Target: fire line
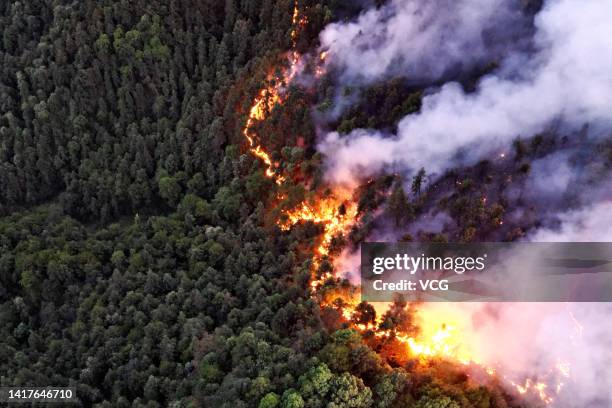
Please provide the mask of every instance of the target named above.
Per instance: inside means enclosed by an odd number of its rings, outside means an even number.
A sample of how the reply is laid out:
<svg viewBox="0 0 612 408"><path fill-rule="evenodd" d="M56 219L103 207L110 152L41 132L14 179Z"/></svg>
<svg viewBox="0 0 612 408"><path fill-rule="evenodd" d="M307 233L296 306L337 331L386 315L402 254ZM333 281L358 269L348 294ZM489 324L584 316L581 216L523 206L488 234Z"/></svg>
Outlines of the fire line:
<svg viewBox="0 0 612 408"><path fill-rule="evenodd" d="M346 235L358 220L357 206L353 198L353 192L335 187L332 195L319 199L315 202L304 201L295 208L284 212L284 220L278 220L279 227L285 231L300 223L312 222L323 226L323 232L313 257L310 287L314 295L328 280L336 277L328 271L317 278L317 271L323 259L330 256L330 250L335 237ZM296 1L293 12L291 37L293 49L289 54L289 67L280 71L280 75L268 79L273 79L272 84L262 89L254 99L245 125L242 132L248 143L250 152L266 165L265 175L280 186L287 180L279 170L279 163L275 163L262 145L256 130L257 124L266 120L276 105L281 105L284 101L282 92L284 87L292 81L298 72L302 56L295 50L299 33L307 24L307 18L301 14ZM421 334L418 338L395 334L385 330L375 330L374 335L379 338L392 336L406 346L406 351L416 358L425 361L429 359L449 359L464 365L479 365L491 377L499 376L495 368L484 366L474 354L463 345L460 329L457 324L446 323L448 316L432 315L420 321ZM534 395L546 404L551 404L554 399L547 383L528 378L521 383L500 376L521 395ZM354 316L358 302L358 293L353 293L343 300L342 314L349 322ZM316 78L324 74L324 64L328 56L327 52L321 52L315 71ZM569 366L565 363L560 362L554 371L564 378L569 378ZM355 323L354 327L363 332L371 328ZM555 388L557 394L563 386L563 382L558 382ZM321 306L333 306L321 299Z"/></svg>

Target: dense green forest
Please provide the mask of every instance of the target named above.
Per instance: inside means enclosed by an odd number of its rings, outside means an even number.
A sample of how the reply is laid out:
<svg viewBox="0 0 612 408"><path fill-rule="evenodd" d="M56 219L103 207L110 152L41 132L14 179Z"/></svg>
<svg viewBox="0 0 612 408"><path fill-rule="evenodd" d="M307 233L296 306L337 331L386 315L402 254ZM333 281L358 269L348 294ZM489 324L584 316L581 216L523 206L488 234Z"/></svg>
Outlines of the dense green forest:
<svg viewBox="0 0 612 408"><path fill-rule="evenodd" d="M393 337L383 341L356 331L332 308L321 308L309 291L311 245L320 230L309 224L284 233L274 223L274 183L265 177L262 164L248 154L241 132L250 103L272 68L285 62L281 55L290 48L293 1L251 0L135 0L35 0L0 3L0 363L0 385L75 386L82 406L176 406L288 408L346 407L485 408L513 406L501 391L472 384L458 368L443 362L419 369L397 350ZM317 158L310 145L314 135L307 95L298 88L289 94L288 111L276 112L262 130L275 158L282 158L287 173L296 169L321 184ZM382 104L392 115L369 124L382 127L419 108L420 90L403 90L392 82L370 90ZM355 9L335 1L299 2L310 23L297 41L298 49L308 50L323 25ZM364 213L382 204L375 190L395 188L387 208L399 218L419 209L389 177L364 188L360 208ZM386 329L413 331L410 310L400 303L383 319ZM355 109L338 125L345 130L364 125L365 117ZM299 178L287 188L289 202L305 195ZM359 323L371 323L373 310L364 303ZM416 179L413 197L419 196L421 180ZM307 143L305 149L296 147L298 136ZM364 232L355 230L351 239L357 242Z"/></svg>

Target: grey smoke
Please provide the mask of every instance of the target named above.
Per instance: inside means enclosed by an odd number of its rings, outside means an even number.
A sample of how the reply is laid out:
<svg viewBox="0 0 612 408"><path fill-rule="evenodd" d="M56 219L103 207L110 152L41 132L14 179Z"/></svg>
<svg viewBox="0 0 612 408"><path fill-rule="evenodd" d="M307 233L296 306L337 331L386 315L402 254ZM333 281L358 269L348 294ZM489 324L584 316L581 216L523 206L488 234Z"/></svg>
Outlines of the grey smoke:
<svg viewBox="0 0 612 408"><path fill-rule="evenodd" d="M355 22L329 24L321 34L321 49L329 51L330 66L339 71L343 81L347 83L366 83L390 76L402 76L411 81L434 80L441 78L446 72L468 69L479 63L502 55L509 46L516 47L521 43L520 36L528 27L528 19L523 16L518 8L518 2L510 2L503 0L437 0L428 2L412 0L391 0L379 8L372 8L361 15Z"/></svg>
<svg viewBox="0 0 612 408"><path fill-rule="evenodd" d="M445 212L434 212L432 211L422 216L417 220L412 224L411 222L409 231L413 234L417 234L421 231L432 233L440 233L447 229L449 225L453 225L455 223L453 219Z"/></svg>
<svg viewBox="0 0 612 408"><path fill-rule="evenodd" d="M319 148L327 157L327 177L331 182L349 184L382 170L409 172L424 166L430 174L461 164L469 164L500 150L507 150L511 140L519 136L528 137L547 129L553 124L564 129L578 129L589 122L591 134L601 135L612 128L612 0L554 0L547 2L535 19L534 52L514 52L505 56L499 69L482 79L473 93L466 94L458 83L450 83L429 91L420 113L405 117L391 135L368 129L359 129L346 136L331 132L322 138ZM560 360L570 363L570 376L553 405L558 408L600 408L612 406L612 345L611 304L581 304L452 304L425 305L432 308L449 308L442 312L470 317L465 339L487 363L499 365L501 374L514 378L542 376ZM508 1L406 2L392 0L389 6L367 12L354 23L338 23L327 28L322 36L323 45L330 49L330 64L338 69L345 84L374 81L396 75L435 78L456 64L471 64L493 53L481 35L489 21L497 21L511 9ZM535 195L531 200L551 200L558 223L545 226L527 237L533 241L612 241L612 205L609 188L586 186L575 208L559 213L565 192L580 178L566 156L562 153L535 162L527 186ZM357 270L358 258L343 253L341 270ZM448 9L466 11L454 21Z"/></svg>
<svg viewBox="0 0 612 408"><path fill-rule="evenodd" d="M358 178L389 168L409 170L424 167L431 173L440 172L453 165L470 163L497 149L508 145L510 141L518 136L529 136L545 130L552 122L576 128L588 123L593 125L591 129L607 129L612 123L612 56L612 19L609 14L612 4L612 0L592 0L581 2L569 0L547 2L535 19L536 32L534 40L538 51L534 54L513 54L506 59L498 73L483 77L474 93L466 94L458 83L447 83L437 91L424 98L421 113L406 116L398 125L396 135L385 135L373 130L357 129L345 137L333 132L324 136L318 148L327 156L328 177L331 182L351 184ZM417 37L420 53L435 53L425 42L421 43ZM349 48L345 56L339 48L333 58L353 58ZM398 30L403 26L398 23L385 29ZM354 61L362 67L366 65L361 61ZM409 60L412 55L406 54L402 57ZM402 49L390 48L398 53Z"/></svg>
<svg viewBox="0 0 612 408"><path fill-rule="evenodd" d="M562 195L570 188L575 178L576 170L568 162L568 152L558 152L556 153L531 162L531 170L527 181L525 191L535 200L560 200Z"/></svg>
<svg viewBox="0 0 612 408"><path fill-rule="evenodd" d="M550 242L554 241L571 242L612 242L612 234L612 202L608 201L604 201L576 210L570 211L560 215L560 225L556 227L550 227L541 229L535 232L531 235L530 240L541 242Z"/></svg>

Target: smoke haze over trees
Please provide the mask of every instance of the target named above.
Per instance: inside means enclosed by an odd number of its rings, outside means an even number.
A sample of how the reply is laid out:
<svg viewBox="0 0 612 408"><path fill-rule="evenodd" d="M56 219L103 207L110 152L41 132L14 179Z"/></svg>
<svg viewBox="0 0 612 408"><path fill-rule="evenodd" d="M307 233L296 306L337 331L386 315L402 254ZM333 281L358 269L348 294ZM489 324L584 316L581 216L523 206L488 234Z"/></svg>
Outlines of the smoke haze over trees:
<svg viewBox="0 0 612 408"><path fill-rule="evenodd" d="M378 78L391 74L418 79L420 74L412 69L411 64L423 67L419 60L426 58L443 66L452 63L453 57L435 47L416 45L418 52L416 56L397 47L430 42L431 31L435 32L435 38L452 38L446 45L460 52L464 47L487 56L485 61L496 61L501 67L481 78L473 92L467 92L456 82L447 83L424 96L420 112L406 116L398 122L394 136L367 129L356 129L346 136L331 133L323 138L319 149L328 156L328 177L335 182L350 182L354 174L372 174L386 167L393 169L426 167L430 173L438 173L457 164L470 164L498 149L508 145L517 137L529 137L546 130L552 125L566 125L574 129L590 123L593 136L608 135L611 119L609 108L611 102L609 93L612 49L610 26L605 14L611 2L602 0L579 5L572 1L549 1L534 18L534 52L519 52L510 48L502 59L492 50L489 54L479 46L455 46L454 41L469 44L484 40L491 19L479 18L489 9L467 1L481 13L467 13L474 18L459 18L458 22L466 22L470 28L467 32L447 23L445 14L434 14L429 25L415 18L394 3L364 15L389 13L393 16L378 22L384 29L372 24L364 17L353 24L333 26L322 33L323 47L328 46L332 56L338 54L342 72L351 72L385 61L386 52L402 55L404 60L394 60L383 68L375 69L371 76ZM334 38L349 30L362 32L352 46L339 46ZM513 19L504 20L503 7L493 7L490 12L502 20L500 30L511 30ZM362 29L387 33L383 38L363 35ZM459 11L464 11L464 2L453 2ZM403 30L414 30L410 37ZM397 38L411 39L401 43Z"/></svg>
<svg viewBox="0 0 612 408"><path fill-rule="evenodd" d="M351 183L360 220L345 237L334 237L330 254L318 266L318 274L353 264L352 252L365 239L456 241L536 239L608 239L603 220L609 219L607 178L612 167L612 144L608 140L612 59L608 1L522 1L297 1L308 22L299 36L292 39L294 0L135 0L32 0L0 3L0 386L75 386L82 407L248 407L271 408L332 407L499 408L532 406L494 381L474 382L461 365L438 359L421 366L397 338L418 333L415 307L399 300L382 314L365 302L350 320L342 315L343 297L354 288L343 278L328 279L319 298L313 297L309 286L321 225L306 221L285 232L277 226L282 210L331 189L330 182ZM274 106L257 130L278 171L290 177L281 188L266 176L263 164L250 154L242 132L254 97L287 63L286 54L292 47L306 56L327 49L326 73L316 80L309 74L287 88L283 106ZM482 333L513 333L516 316L501 310L497 321L487 320ZM603 327L587 338L596 346L579 370L597 367L595 356L611 333ZM585 404L593 395L605 402L605 388L582 389ZM552 346L544 338L523 361ZM588 322L603 318L601 309L581 313ZM593 371L578 386L606 375ZM466 308L465 317L484 312ZM516 350L525 343L506 343Z"/></svg>
<svg viewBox="0 0 612 408"><path fill-rule="evenodd" d="M329 50L328 68L339 92L329 94L322 104L319 150L325 155L326 177L330 182L355 186L368 179L394 172L398 179L386 205L386 211L368 221L365 235L372 241L403 240L464 242L502 240L567 241L609 241L612 237L607 221L610 217L610 173L612 169L609 152L612 123L610 94L612 65L612 26L606 12L612 5L609 1L576 2L560 0L537 5L526 2L456 2L438 9L444 2L388 2L350 21L331 24L321 33L321 49ZM494 306L484 305L459 305L460 314L472 316L470 341L492 361L502 362L509 370L527 371L561 355L571 355L576 379L570 387L573 401L559 400L556 406L604 407L612 398L607 390L590 386L592 373L597 371L605 383L612 381L605 368L612 360L612 356L605 345L612 337L608 329L568 346L558 340L576 338L576 327L571 319L558 317L573 312L585 327L601 328L609 311L606 305L559 305L550 309L539 305ZM396 83L386 100L399 100L405 116L393 114L390 122L363 120L385 103L376 99L379 88L391 82ZM358 270L358 260L347 252L341 267L348 272ZM410 191L423 167L428 172L421 192ZM509 339L493 346L487 343L493 337ZM514 336L516 332L531 332L536 337ZM420 97L419 103L408 103L410 97ZM517 354L530 361L517 362Z"/></svg>

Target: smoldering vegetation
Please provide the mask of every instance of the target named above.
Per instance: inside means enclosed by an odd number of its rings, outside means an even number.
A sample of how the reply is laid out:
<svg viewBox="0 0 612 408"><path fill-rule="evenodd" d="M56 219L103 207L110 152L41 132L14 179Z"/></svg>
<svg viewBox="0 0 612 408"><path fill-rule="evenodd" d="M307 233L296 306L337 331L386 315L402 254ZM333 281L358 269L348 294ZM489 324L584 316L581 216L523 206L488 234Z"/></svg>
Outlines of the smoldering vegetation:
<svg viewBox="0 0 612 408"><path fill-rule="evenodd" d="M375 219L373 231L393 230L398 237L424 239L419 230L427 231L427 218L439 223L442 212L452 220L434 228L440 239L463 240L487 239L506 240L524 239L539 228L554 229L561 226L562 215L607 199L605 180L609 174L612 101L606 91L611 85L612 60L605 51L612 49L605 10L610 1L593 1L578 8L570 1L545 2L456 2L452 3L392 2L368 9L353 21L330 24L321 35L322 49L329 50L328 71L319 88L320 105L315 114L320 132L319 150L326 156L326 179L337 184L359 185L368 179L395 173L398 179L392 206L405 215L388 217L388 210ZM438 67L455 65L453 56L461 61L460 77L422 76L420 84L414 85L419 72L432 72L427 61L435 61ZM421 167L427 175L418 188L409 198L400 197L411 190L413 179ZM454 54L444 51L444 47L461 50L461 43L470 51ZM433 39L450 39L440 48ZM402 222L410 224L406 231L396 227ZM450 12L455 11L461 18L451 19Z"/></svg>
<svg viewBox="0 0 612 408"><path fill-rule="evenodd" d="M609 0L581 2L560 0L540 2L447 2L393 1L365 11L357 19L328 26L321 36L322 48L329 51L328 72L319 87L320 106L315 115L319 129L319 151L325 155L328 182L359 187L362 207L370 210L350 236L353 246L345 251L338 266L350 274L358 260L354 252L362 240L463 242L482 241L609 241L612 235L608 226L612 216L610 174L612 167L612 57L612 22L607 12L612 5ZM612 357L606 345L610 340L609 308L602 304L546 305L475 304L458 306L470 331L467 341L509 372L537 377L560 357L568 359L573 370L553 406L559 407L609 407L612 396L604 384L612 383L608 370Z"/></svg>
<svg viewBox="0 0 612 408"><path fill-rule="evenodd" d="M368 128L355 128L347 136L331 129L322 135L319 150L328 156L328 179L336 183L353 183L356 174L367 175L386 170L405 172L425 167L429 173L440 173L457 165L473 164L496 149L503 148L518 136L529 137L549 129L553 125L567 133L581 129L586 124L591 124L589 134L594 137L605 136L610 126L610 95L603 90L610 87L611 53L609 26L605 16L606 1L591 2L577 9L572 2L558 1L545 4L542 10L534 17L533 52L507 48L507 54L499 63L499 67L481 77L472 92L467 92L459 82L449 82L431 87L423 86L425 92L418 113L411 112L398 122L395 130L391 133ZM353 59L348 48L346 59L365 69L369 64L362 58ZM430 53L432 58L436 58L437 48L423 44L419 47L420 53ZM336 77L338 87L348 86L352 83L341 74ZM469 32L477 31L481 37L485 28L476 21ZM419 35L401 37L406 43L419 42ZM431 25L438 23L445 27L444 21L434 21ZM401 27L412 25L409 19ZM392 31L395 26L391 25L385 31ZM338 57L331 53L330 61ZM406 54L404 59L410 59L412 55Z"/></svg>
<svg viewBox="0 0 612 408"><path fill-rule="evenodd" d="M362 13L354 21L334 23L327 26L320 36L322 49L329 52L329 66L333 68L345 84L358 84L371 83L383 77L403 76L412 83L423 81L434 81L455 76L476 66L504 57L510 49L529 50L532 31L532 11L519 2L509 2L504 0L484 1L460 1L438 0L430 2L392 0L379 7L372 7Z"/></svg>

